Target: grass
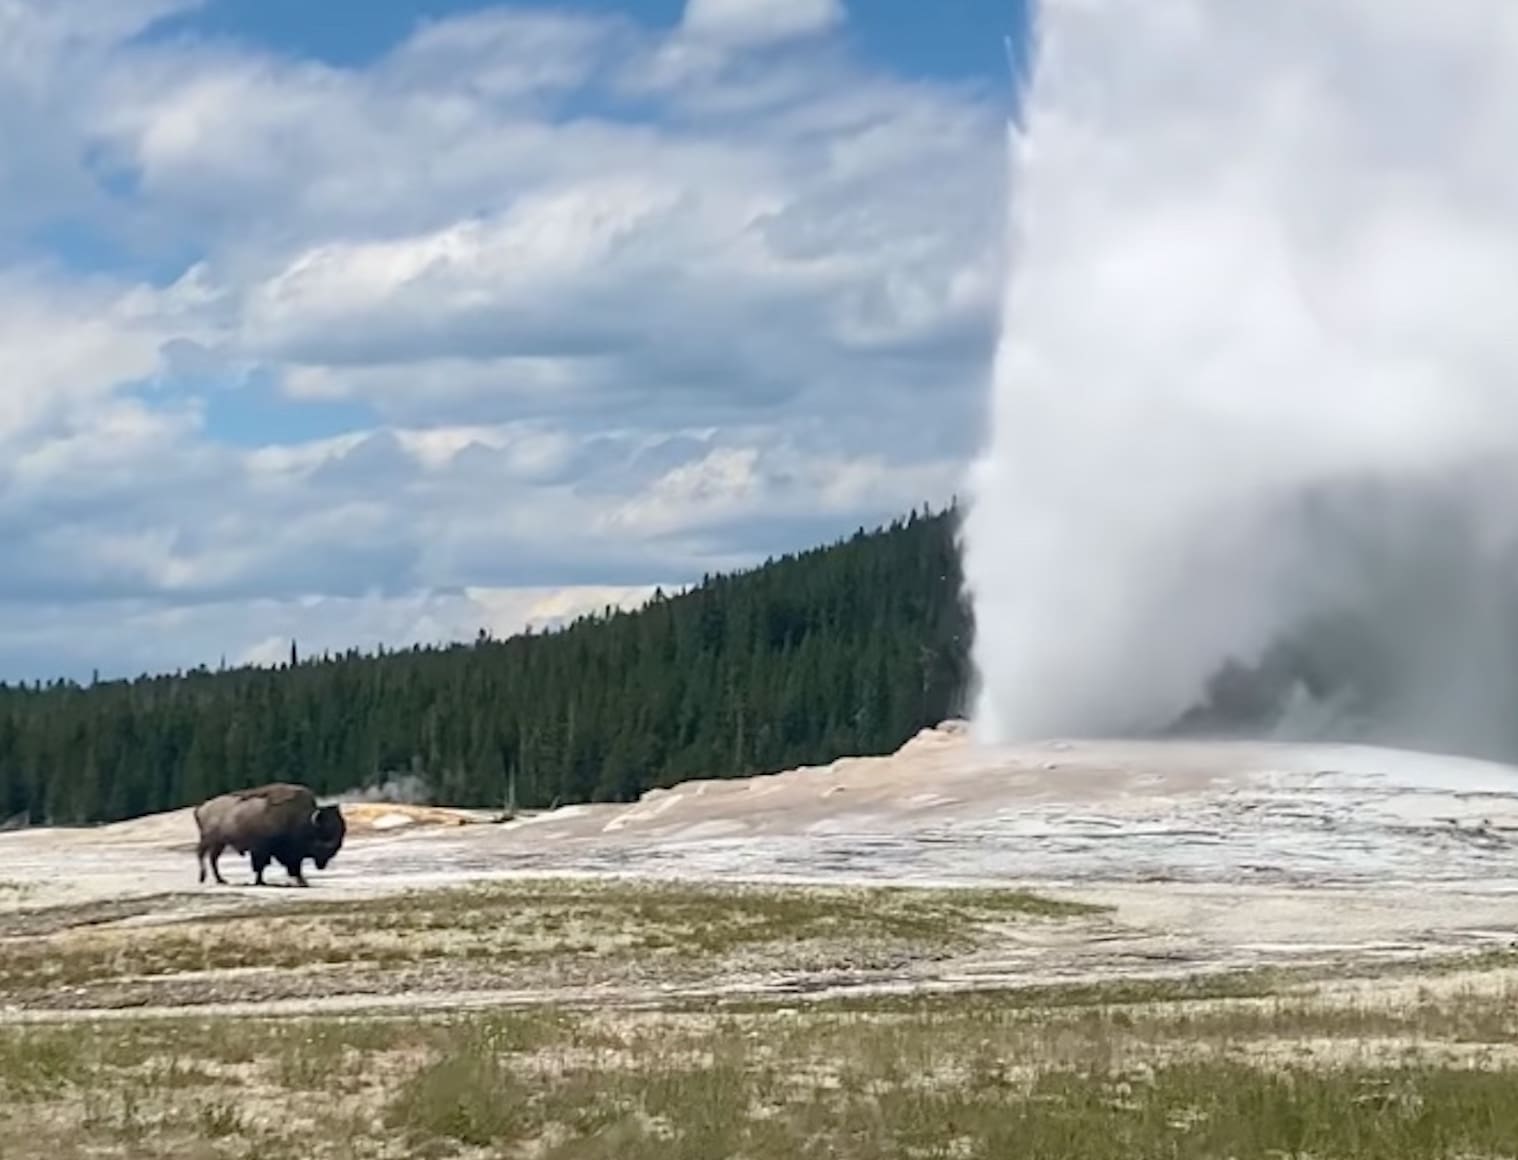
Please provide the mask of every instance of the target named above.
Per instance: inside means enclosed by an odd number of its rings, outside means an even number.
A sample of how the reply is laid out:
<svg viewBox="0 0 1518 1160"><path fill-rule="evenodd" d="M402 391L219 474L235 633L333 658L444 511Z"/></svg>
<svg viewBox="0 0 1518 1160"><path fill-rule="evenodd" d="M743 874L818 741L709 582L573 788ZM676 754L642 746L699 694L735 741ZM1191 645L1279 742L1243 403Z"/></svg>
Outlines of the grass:
<svg viewBox="0 0 1518 1160"><path fill-rule="evenodd" d="M1515 957L1503 953L1359 966L1352 988L1314 968L944 994L877 995L781 1002L671 999L637 1008L582 1002L442 1015L222 1019L194 1016L0 1028L0 1159L86 1154L122 1160L389 1160L394 1157L673 1160L806 1158L960 1160L1009 1156L1090 1160L1493 1160L1514 1155L1518 1121L1518 986L1509 980ZM0 988L28 1003L61 983L86 1000L181 997L202 969L273 970L270 988L498 985L517 988L599 980L609 987L758 971L871 970L971 951L1008 924L1077 921L1094 912L1018 892L661 885L539 880L344 904L283 905L173 925L114 927L112 910L38 913L5 941ZM246 976L222 976L208 997L246 994Z"/></svg>
<svg viewBox="0 0 1518 1160"><path fill-rule="evenodd" d="M96 906L34 913L17 919L0 962L0 992L30 1006L56 1003L121 1005L165 1001L334 993L350 985L358 991L401 991L420 987L487 988L509 978L513 985L591 985L610 979L685 979L723 969L879 970L912 959L941 958L973 949L990 929L1005 923L1073 918L1092 909L1016 891L737 887L536 880L336 903L261 906L187 923L129 928L108 925L131 912ZM208 990L205 973L272 972L272 977L218 981Z"/></svg>
<svg viewBox="0 0 1518 1160"><path fill-rule="evenodd" d="M229 1157L539 1156L554 1159L701 1160L712 1157L968 1158L1014 1156L1099 1160L1306 1157L1342 1160L1470 1160L1510 1156L1518 1134L1518 993L1500 986L1419 997L1404 1005L1330 1003L1324 995L1196 1000L1180 996L1113 1005L1079 989L1020 1006L968 995L873 1011L774 1007L746 1012L496 1012L431 1019L148 1020L90 1027L0 1028L0 1156Z"/></svg>
<svg viewBox="0 0 1518 1160"><path fill-rule="evenodd" d="M813 1010L826 1013L847 1013L928 1015L938 1011L977 1008L1053 1010L1064 1007L1113 1007L1227 999L1267 998L1323 977L1319 969L1262 968L1167 977L1115 979L1101 981L1010 986L977 987L970 991L929 992L917 991L829 995L809 1001ZM720 1010L728 1013L761 1012L774 1006L770 999L742 996L734 998L693 1000L685 1006L690 1010Z"/></svg>

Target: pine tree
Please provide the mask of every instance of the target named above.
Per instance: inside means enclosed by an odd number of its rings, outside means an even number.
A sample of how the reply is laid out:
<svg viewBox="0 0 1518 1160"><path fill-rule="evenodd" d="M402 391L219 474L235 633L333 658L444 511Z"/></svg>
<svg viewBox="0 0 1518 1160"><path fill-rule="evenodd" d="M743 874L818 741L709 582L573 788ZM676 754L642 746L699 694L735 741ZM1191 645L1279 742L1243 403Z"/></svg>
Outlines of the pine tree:
<svg viewBox="0 0 1518 1160"><path fill-rule="evenodd" d="M292 639L288 666L267 670L245 666L124 680L0 685L0 818L25 810L36 820L105 820L187 804L221 790L277 778L302 779L324 794L373 783L387 773L416 769L449 801L493 807L513 793L523 809L588 800L632 800L648 788L696 776L731 776L894 749L918 729L954 713L965 686L971 625L960 592L955 509L908 518L739 573L711 576L676 596L661 593L639 612L605 609L558 630L495 639L484 633L458 645L301 658Z"/></svg>

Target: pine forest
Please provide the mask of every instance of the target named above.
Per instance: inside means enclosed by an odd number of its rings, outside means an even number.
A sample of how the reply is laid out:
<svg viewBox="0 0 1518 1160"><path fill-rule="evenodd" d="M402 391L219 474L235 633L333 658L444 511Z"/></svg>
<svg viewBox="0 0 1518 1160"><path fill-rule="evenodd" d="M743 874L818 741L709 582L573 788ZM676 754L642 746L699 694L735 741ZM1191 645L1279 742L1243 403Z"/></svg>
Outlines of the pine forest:
<svg viewBox="0 0 1518 1160"><path fill-rule="evenodd" d="M957 508L916 513L882 528L729 575L711 576L677 595L659 594L637 611L606 611L553 631L451 645L306 658L294 653L289 664L101 682L0 685L0 818L62 825L109 821L189 804L216 792L276 779L301 781L329 795L405 777L428 787L431 800L455 805L541 807L587 801L627 801L649 788L696 777L738 776L893 750L919 729L959 712L969 670L970 625L962 594L956 542Z"/></svg>

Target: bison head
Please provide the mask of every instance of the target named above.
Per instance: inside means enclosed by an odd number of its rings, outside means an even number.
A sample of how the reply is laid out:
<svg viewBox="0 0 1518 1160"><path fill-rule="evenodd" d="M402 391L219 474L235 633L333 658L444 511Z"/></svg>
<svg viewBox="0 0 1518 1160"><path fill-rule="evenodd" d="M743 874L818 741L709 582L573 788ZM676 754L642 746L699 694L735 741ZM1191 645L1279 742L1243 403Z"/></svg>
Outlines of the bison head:
<svg viewBox="0 0 1518 1160"><path fill-rule="evenodd" d="M339 807L335 805L320 806L311 817L312 835L310 853L313 861L318 869L324 869L341 848L345 837L346 825Z"/></svg>

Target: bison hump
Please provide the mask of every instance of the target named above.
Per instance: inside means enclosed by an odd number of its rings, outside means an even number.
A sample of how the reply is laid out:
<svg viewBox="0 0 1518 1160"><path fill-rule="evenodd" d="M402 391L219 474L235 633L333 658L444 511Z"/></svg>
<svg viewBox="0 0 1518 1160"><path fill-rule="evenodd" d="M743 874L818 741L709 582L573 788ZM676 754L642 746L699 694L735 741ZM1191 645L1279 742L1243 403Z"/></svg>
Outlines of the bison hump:
<svg viewBox="0 0 1518 1160"><path fill-rule="evenodd" d="M279 805L312 797L311 791L305 786L289 783L272 783L236 792L235 796L241 800L263 799L271 805Z"/></svg>

